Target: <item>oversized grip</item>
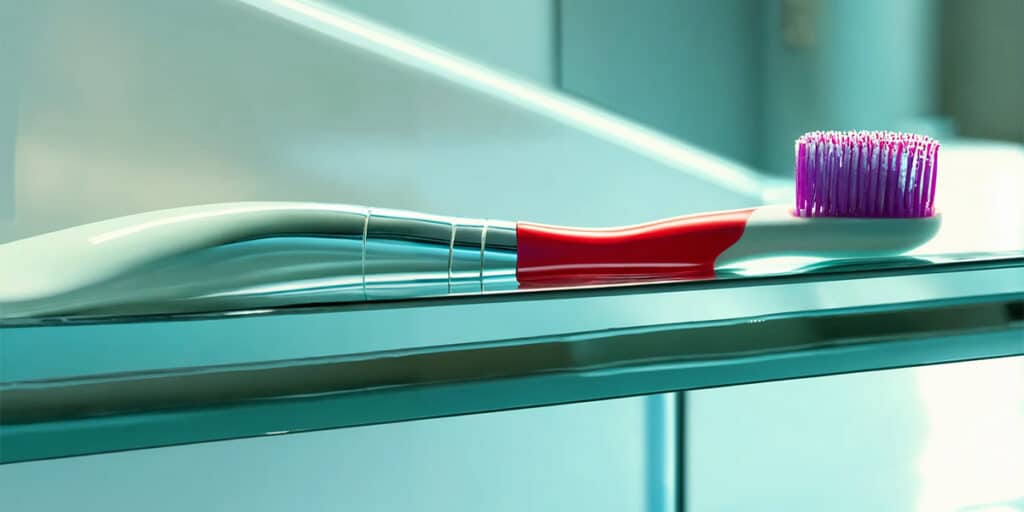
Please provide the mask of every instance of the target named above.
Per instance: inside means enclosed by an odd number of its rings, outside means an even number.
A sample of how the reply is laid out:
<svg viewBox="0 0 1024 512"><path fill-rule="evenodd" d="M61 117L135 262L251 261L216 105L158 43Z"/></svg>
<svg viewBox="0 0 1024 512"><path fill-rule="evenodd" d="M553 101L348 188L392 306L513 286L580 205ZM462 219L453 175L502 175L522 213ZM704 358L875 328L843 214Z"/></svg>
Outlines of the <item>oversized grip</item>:
<svg viewBox="0 0 1024 512"><path fill-rule="evenodd" d="M602 284L624 282L714 277L714 260L740 238L752 209L677 217L640 225L603 229L568 228L520 222L517 226L518 254L516 275L522 287L565 285Z"/></svg>

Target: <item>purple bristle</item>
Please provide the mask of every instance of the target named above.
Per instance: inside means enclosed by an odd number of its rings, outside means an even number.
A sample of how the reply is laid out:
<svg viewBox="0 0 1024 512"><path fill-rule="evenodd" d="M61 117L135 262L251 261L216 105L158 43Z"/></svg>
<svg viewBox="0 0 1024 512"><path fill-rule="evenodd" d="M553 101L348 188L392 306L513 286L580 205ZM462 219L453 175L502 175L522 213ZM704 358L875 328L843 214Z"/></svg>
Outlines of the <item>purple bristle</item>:
<svg viewBox="0 0 1024 512"><path fill-rule="evenodd" d="M939 142L922 135L877 131L845 132L828 131L807 133L796 140L796 215L803 217L928 217L935 214L934 201Z"/></svg>

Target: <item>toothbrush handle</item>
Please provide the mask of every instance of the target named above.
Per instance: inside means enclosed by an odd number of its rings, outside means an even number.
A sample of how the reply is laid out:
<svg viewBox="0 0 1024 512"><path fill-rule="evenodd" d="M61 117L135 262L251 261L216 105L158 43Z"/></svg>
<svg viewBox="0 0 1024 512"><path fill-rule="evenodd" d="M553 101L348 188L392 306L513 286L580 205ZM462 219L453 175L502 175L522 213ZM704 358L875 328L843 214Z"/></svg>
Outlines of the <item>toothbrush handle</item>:
<svg viewBox="0 0 1024 512"><path fill-rule="evenodd" d="M451 293L475 293L518 288L515 278L516 252L515 224L511 222L438 216L406 211L375 208L369 208L366 213L362 258L365 300L374 300L444 295Z"/></svg>
<svg viewBox="0 0 1024 512"><path fill-rule="evenodd" d="M202 205L141 213L60 230L0 245L0 319L102 312L168 313L260 308L311 303L348 302L471 293L517 288L515 223L450 217L349 205L280 202L245 202Z"/></svg>
<svg viewBox="0 0 1024 512"><path fill-rule="evenodd" d="M522 287L561 285L596 284L648 280L714 277L715 259L739 239L754 208L677 217L639 225L608 229L587 229L559 227L520 222L517 227L518 248L517 279Z"/></svg>
<svg viewBox="0 0 1024 512"><path fill-rule="evenodd" d="M712 276L715 257L740 237L750 210L675 218L637 226L602 230L552 227L526 223L434 216L420 213L345 205L270 202L213 204L144 213L75 227L5 244L0 250L0 311L3 317L74 314L86 311L128 311L158 313L268 307L297 304L391 299L478 293L535 286L607 283L637 280Z"/></svg>

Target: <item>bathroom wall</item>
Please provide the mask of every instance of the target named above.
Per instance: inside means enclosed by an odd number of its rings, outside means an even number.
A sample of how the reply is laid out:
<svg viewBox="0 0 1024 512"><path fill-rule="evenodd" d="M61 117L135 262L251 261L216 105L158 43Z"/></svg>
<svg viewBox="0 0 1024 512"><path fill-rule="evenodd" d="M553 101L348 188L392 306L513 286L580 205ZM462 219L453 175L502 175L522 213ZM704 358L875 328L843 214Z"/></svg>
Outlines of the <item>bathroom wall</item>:
<svg viewBox="0 0 1024 512"><path fill-rule="evenodd" d="M936 27L938 12L935 0L849 2L840 0L695 1L562 0L559 18L561 86L567 91L675 136L775 175L792 173L792 140L806 131L821 129L896 129L932 132L945 127L937 114Z"/></svg>
<svg viewBox="0 0 1024 512"><path fill-rule="evenodd" d="M937 116L936 26L937 10L935 0L905 0L898 2L875 0L852 2L840 0L774 0L764 3L764 16L761 20L762 39L759 48L762 65L760 80L761 126L759 167L773 173L787 175L792 174L793 140L804 132L815 130L897 130L923 132L942 138L947 134L946 122Z"/></svg>
<svg viewBox="0 0 1024 512"><path fill-rule="evenodd" d="M508 73L545 85L553 85L555 65L554 17L556 0L520 0L504 2L483 2L476 0L432 0L427 2L416 0L330 0L335 4L388 25L394 28Z"/></svg>
<svg viewBox="0 0 1024 512"><path fill-rule="evenodd" d="M756 167L761 123L759 58L756 50L760 44L760 19L764 9L763 2L732 0L710 2L701 0L649 0L638 2L627 0L562 0L559 14L561 87L573 94L649 125L671 135Z"/></svg>
<svg viewBox="0 0 1024 512"><path fill-rule="evenodd" d="M19 93L21 83L17 77L23 72L25 47L27 43L21 4L5 5L6 15L0 17L0 35L0 55L0 225L9 224L13 220L15 204L15 149L17 133Z"/></svg>
<svg viewBox="0 0 1024 512"><path fill-rule="evenodd" d="M1024 143L1024 58L1020 55L1024 44L1024 3L1019 0L978 0L971 2L943 0L941 4L941 55L944 65L941 71L941 104L943 112L955 118L958 129L965 135L977 138L990 138Z"/></svg>

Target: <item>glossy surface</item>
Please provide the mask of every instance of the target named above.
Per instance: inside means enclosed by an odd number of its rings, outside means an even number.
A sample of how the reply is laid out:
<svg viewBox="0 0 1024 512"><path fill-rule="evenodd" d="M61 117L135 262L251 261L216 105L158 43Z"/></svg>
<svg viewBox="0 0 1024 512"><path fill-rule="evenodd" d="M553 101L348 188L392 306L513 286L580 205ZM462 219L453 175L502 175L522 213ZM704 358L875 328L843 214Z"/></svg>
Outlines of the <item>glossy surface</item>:
<svg viewBox="0 0 1024 512"><path fill-rule="evenodd" d="M373 208L370 212L366 233L361 276L365 280L366 300L443 295L450 293L450 284L454 227L453 222L449 219L408 212L386 210Z"/></svg>
<svg viewBox="0 0 1024 512"><path fill-rule="evenodd" d="M339 303L435 296L516 288L514 277L516 242L510 223L436 216L414 212L316 203L248 202L215 204L151 212L80 226L0 245L0 320L105 315L171 315L183 313L227 313L258 308L276 308L314 303Z"/></svg>
<svg viewBox="0 0 1024 512"><path fill-rule="evenodd" d="M366 208L342 205L284 202L266 203L252 202L220 204L150 212L71 228L0 245L0 316L11 318L109 311L131 314L148 311L173 312L220 309L231 303L238 307L267 307L284 301L303 302L352 299L363 296L361 266ZM305 288L311 293L304 297L289 299Z"/></svg>
<svg viewBox="0 0 1024 512"><path fill-rule="evenodd" d="M578 229L519 222L518 227L519 258L517 265L517 278L522 285L528 287L614 283L635 280L663 280L714 277L714 260L743 234L746 223L753 209L672 218L634 226L604 229Z"/></svg>
<svg viewBox="0 0 1024 512"><path fill-rule="evenodd" d="M519 284L516 278L516 267L518 248L516 229L516 224L506 221L488 220L483 237L484 250L483 255L482 284L484 292L488 292L519 289Z"/></svg>
<svg viewBox="0 0 1024 512"><path fill-rule="evenodd" d="M756 208L746 222L742 237L716 258L716 268L722 269L739 265L749 267L748 271L757 272L759 265L753 260L771 258L815 258L827 265L829 261L847 260L878 261L903 255L932 240L941 229L942 215L923 218L854 218L846 217L812 218L797 217L789 205L770 205Z"/></svg>

